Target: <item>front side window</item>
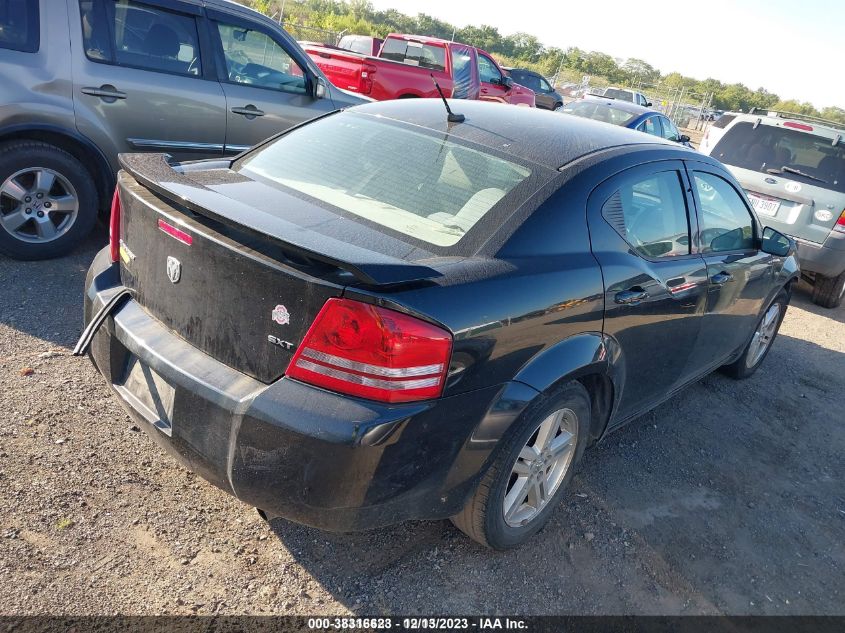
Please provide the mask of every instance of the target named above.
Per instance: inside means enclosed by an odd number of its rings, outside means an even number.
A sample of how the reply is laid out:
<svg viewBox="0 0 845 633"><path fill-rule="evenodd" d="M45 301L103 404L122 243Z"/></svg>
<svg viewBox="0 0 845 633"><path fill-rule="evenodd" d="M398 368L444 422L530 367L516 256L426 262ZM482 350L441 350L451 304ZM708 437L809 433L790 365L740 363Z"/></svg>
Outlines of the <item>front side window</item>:
<svg viewBox="0 0 845 633"><path fill-rule="evenodd" d="M108 62L151 70L199 77L202 71L196 20L191 16L128 0L105 0L105 13L101 12L98 4L89 0L81 0L80 5L86 56L93 61Z"/></svg>
<svg viewBox="0 0 845 633"><path fill-rule="evenodd" d="M680 137L680 133L677 128L672 121L665 117L661 117L662 129L663 133L662 134L663 138L673 141L677 142Z"/></svg>
<svg viewBox="0 0 845 633"><path fill-rule="evenodd" d="M40 41L39 2L31 0L0 0L0 48L26 52L38 52Z"/></svg>
<svg viewBox="0 0 845 633"><path fill-rule="evenodd" d="M441 247L453 246L493 209L506 200L511 192L532 174L530 168L482 151L400 124L365 115L340 113L298 128L250 154L235 167L238 171L278 187L310 198L325 208L360 218L408 237Z"/></svg>
<svg viewBox="0 0 845 633"><path fill-rule="evenodd" d="M243 84L297 94L304 94L308 91L305 76L300 67L277 42L263 32L223 23L216 22L217 29L222 45L228 79L232 83Z"/></svg>
<svg viewBox="0 0 845 633"><path fill-rule="evenodd" d="M501 83L502 75L495 63L486 55L479 53L478 57L479 73L480 81L486 83Z"/></svg>
<svg viewBox="0 0 845 633"><path fill-rule="evenodd" d="M603 215L619 234L642 256L652 259L688 255L690 251L688 213L681 179L677 171L665 171L629 181L613 194L603 207Z"/></svg>
<svg viewBox="0 0 845 633"><path fill-rule="evenodd" d="M539 90L542 92L552 92L553 90L550 84L542 77L538 77Z"/></svg>
<svg viewBox="0 0 845 633"><path fill-rule="evenodd" d="M701 247L703 253L712 253L753 249L755 243L752 217L740 195L727 181L715 175L702 172L694 172L694 179L700 203L700 215Z"/></svg>

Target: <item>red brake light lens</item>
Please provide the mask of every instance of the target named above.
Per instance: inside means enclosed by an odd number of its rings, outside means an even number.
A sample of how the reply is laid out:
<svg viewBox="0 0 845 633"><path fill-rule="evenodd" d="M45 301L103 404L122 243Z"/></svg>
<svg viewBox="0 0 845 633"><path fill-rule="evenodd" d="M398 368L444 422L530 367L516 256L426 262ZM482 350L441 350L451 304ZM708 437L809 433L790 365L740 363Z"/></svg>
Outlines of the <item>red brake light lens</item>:
<svg viewBox="0 0 845 633"><path fill-rule="evenodd" d="M845 233L845 210L843 210L838 219L836 223L832 229L838 232Z"/></svg>
<svg viewBox="0 0 845 633"><path fill-rule="evenodd" d="M783 126L804 131L808 131L810 132L815 129L811 126L806 124L789 121L783 123Z"/></svg>
<svg viewBox="0 0 845 633"><path fill-rule="evenodd" d="M192 245L192 236L189 234L179 229L162 219L158 219L158 228L179 241L187 245Z"/></svg>
<svg viewBox="0 0 845 633"><path fill-rule="evenodd" d="M288 377L337 392L383 402L394 403L432 399L440 396L446 379L452 347L452 337L446 330L406 314L348 299L330 298L322 308L293 358L286 373Z"/></svg>
<svg viewBox="0 0 845 633"><path fill-rule="evenodd" d="M120 243L121 237L120 233L121 211L121 204L119 194L119 188L116 187L113 196L111 207L109 227L110 251L111 262L115 263L120 260Z"/></svg>

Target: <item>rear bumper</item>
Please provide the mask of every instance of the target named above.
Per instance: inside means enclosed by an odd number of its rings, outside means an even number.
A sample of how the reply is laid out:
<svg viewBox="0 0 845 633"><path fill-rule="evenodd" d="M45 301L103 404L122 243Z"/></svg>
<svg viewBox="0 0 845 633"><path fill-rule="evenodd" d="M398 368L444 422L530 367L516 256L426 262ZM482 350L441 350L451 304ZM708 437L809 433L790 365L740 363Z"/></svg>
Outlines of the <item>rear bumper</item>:
<svg viewBox="0 0 845 633"><path fill-rule="evenodd" d="M811 272L834 278L845 271L845 234L832 231L823 244L821 244L793 237L798 245L798 258L803 272Z"/></svg>
<svg viewBox="0 0 845 633"><path fill-rule="evenodd" d="M228 493L269 513L323 529L340 531L370 528L406 520L444 518L458 513L474 487L498 437L488 429L505 429L537 392L519 383L500 385L431 402L389 406L342 396L284 378L267 385L220 363L171 332L129 299L96 332L89 348L91 358L137 424L179 461ZM103 249L90 268L86 282L85 323L120 289L119 271ZM168 397L139 397L138 376L148 376L148 386L165 381ZM131 366L144 368L130 379Z"/></svg>

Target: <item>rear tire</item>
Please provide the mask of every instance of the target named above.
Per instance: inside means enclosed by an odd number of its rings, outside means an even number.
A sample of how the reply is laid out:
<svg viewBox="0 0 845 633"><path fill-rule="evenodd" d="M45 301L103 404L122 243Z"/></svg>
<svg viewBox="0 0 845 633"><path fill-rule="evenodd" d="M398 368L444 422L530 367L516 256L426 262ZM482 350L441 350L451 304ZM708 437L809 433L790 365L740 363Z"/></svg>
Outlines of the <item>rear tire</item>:
<svg viewBox="0 0 845 633"><path fill-rule="evenodd" d="M812 301L818 305L827 308L835 308L840 306L845 296L845 272L835 277L828 277L817 274L814 281L813 286Z"/></svg>
<svg viewBox="0 0 845 633"><path fill-rule="evenodd" d="M82 163L66 151L44 142L23 140L0 143L0 252L19 260L39 260L61 256L73 249L92 229L97 219L98 193L92 176Z"/></svg>
<svg viewBox="0 0 845 633"><path fill-rule="evenodd" d="M740 357L732 363L721 367L721 371L732 378L739 380L747 378L756 372L769 352L785 315L789 302L789 295L786 290L781 290L760 318L754 333ZM775 308L777 312L771 322L766 323Z"/></svg>
<svg viewBox="0 0 845 633"><path fill-rule="evenodd" d="M490 548L501 550L518 546L542 529L561 499L588 442L591 410L589 394L581 383L573 381L556 388L531 406L500 443L493 455L492 460L477 489L462 511L451 519L454 525L475 541ZM545 501L539 503L532 501L532 493L528 492L523 501L518 488L522 483L525 490L537 490L529 483L532 476L544 480ZM543 456L546 451L536 451L539 461L527 461L525 455L541 442L544 427L546 437L551 436L547 455L557 454L555 458ZM545 426L558 415L556 426ZM565 432L574 435L570 440L566 439ZM526 472L525 479L518 472ZM555 471L559 466L563 472Z"/></svg>

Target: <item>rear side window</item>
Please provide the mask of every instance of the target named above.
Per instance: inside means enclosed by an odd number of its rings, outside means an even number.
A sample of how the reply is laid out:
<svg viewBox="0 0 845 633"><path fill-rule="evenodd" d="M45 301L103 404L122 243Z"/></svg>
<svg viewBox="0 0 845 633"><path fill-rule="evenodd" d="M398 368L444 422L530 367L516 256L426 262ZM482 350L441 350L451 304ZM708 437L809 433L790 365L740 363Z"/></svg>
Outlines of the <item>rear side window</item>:
<svg viewBox="0 0 845 633"><path fill-rule="evenodd" d="M603 216L614 228L641 256L652 259L688 255L690 251L688 213L681 179L677 171L665 171L629 181L611 196L602 209Z"/></svg>
<svg viewBox="0 0 845 633"><path fill-rule="evenodd" d="M725 128L726 126L736 118L735 115L723 114L713 122L712 126L721 129Z"/></svg>
<svg viewBox="0 0 845 633"><path fill-rule="evenodd" d="M832 139L793 129L762 124L755 129L753 123L742 121L729 128L717 143L710 154L726 164L767 174L773 174L783 178L836 191L845 194L845 144L841 141L834 146Z"/></svg>
<svg viewBox="0 0 845 633"><path fill-rule="evenodd" d="M202 72L198 34L195 19L191 16L130 0L103 0L103 6L95 0L80 0L84 44L87 57L93 61L105 62L163 72L193 76L200 76Z"/></svg>
<svg viewBox="0 0 845 633"><path fill-rule="evenodd" d="M702 172L694 172L694 179L699 199L701 243L702 254L741 250L752 250L755 244L752 218L743 200L738 193L727 181L715 175Z"/></svg>
<svg viewBox="0 0 845 633"><path fill-rule="evenodd" d="M0 0L0 48L26 52L38 52L40 43L39 3L35 0Z"/></svg>
<svg viewBox="0 0 845 633"><path fill-rule="evenodd" d="M413 41L407 41L394 38L389 38L384 45L381 57L395 61L441 71L445 70L445 48Z"/></svg>

